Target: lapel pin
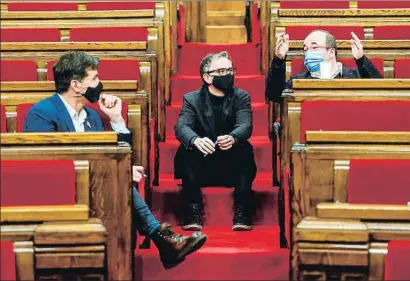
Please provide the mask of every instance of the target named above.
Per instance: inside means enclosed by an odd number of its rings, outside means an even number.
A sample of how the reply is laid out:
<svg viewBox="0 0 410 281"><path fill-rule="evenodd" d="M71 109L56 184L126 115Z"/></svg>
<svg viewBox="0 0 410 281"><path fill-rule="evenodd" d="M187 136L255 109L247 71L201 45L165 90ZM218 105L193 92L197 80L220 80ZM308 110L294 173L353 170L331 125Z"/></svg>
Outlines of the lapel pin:
<svg viewBox="0 0 410 281"><path fill-rule="evenodd" d="M91 125L89 121L87 121L87 125L90 129L91 127Z"/></svg>

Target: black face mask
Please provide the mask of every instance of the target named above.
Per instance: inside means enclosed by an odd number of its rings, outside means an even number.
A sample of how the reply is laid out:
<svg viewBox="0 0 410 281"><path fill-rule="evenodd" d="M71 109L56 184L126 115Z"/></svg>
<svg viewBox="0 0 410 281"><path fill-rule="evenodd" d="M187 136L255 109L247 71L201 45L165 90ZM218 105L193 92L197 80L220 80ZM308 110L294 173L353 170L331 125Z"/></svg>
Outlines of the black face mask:
<svg viewBox="0 0 410 281"><path fill-rule="evenodd" d="M86 91L83 95L89 102L93 103L98 101L100 97L100 95L103 89L103 85L101 81L100 81L98 85L95 87L88 87Z"/></svg>
<svg viewBox="0 0 410 281"><path fill-rule="evenodd" d="M213 76L213 80L212 83L214 86L216 88L226 93L232 91L234 84L234 75L232 74L226 74L228 75L220 76Z"/></svg>

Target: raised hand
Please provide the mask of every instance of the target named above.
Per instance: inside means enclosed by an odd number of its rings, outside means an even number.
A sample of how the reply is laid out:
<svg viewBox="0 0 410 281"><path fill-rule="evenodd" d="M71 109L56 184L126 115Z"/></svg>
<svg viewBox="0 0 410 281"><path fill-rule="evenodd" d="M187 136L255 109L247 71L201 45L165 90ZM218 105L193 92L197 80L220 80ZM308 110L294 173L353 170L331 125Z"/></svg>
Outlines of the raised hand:
<svg viewBox="0 0 410 281"><path fill-rule="evenodd" d="M287 53L289 49L289 35L285 33L283 33L279 35L277 41L276 40L275 52L275 56L281 59L285 59Z"/></svg>
<svg viewBox="0 0 410 281"><path fill-rule="evenodd" d="M111 122L115 123L119 123L123 121L121 113L122 109L122 104L121 99L113 95L101 94L98 103L101 110L104 113L109 117Z"/></svg>
<svg viewBox="0 0 410 281"><path fill-rule="evenodd" d="M351 32L352 38L350 41L352 53L353 56L356 60L362 58L364 54L363 47L363 46L360 40L354 32Z"/></svg>

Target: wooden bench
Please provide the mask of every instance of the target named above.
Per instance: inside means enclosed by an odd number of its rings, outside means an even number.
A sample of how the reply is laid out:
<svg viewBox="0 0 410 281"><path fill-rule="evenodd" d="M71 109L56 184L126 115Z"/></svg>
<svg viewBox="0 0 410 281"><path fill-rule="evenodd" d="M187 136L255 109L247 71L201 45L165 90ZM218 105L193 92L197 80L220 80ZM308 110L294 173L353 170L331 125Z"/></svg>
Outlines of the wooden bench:
<svg viewBox="0 0 410 281"><path fill-rule="evenodd" d="M302 79L293 81L293 89L284 91L283 96L284 100L281 106L281 145L280 149L281 163L281 171L289 167L289 153L293 144L297 142L304 143L305 138L304 134L306 130L316 130L316 127L325 130L355 130L364 131L368 123L369 131L394 131L393 127L402 126L409 128L410 124L406 118L402 119L397 115L387 115L384 117L372 110L373 106L370 103L377 103L376 107L386 110L390 107L406 107L410 105L410 95L408 90L410 87L410 81L405 79L360 79L316 80L307 80ZM348 110L353 108L346 103L358 102L355 108L362 105L370 108L366 112L373 112L378 119L387 121L390 117L397 118L405 122L397 122L393 123L383 122L383 124L371 121L369 116L365 114L361 115L360 111L355 110L353 113ZM327 102L340 103L339 110L333 112L329 112L330 105L326 105L320 108L320 103L325 103ZM317 106L317 110L327 110L320 113L304 109L308 105ZM311 120L312 115L318 117L316 121ZM383 101L387 101L386 106L379 104ZM344 105L346 110L345 113L341 111ZM304 121L302 116L306 116L309 118ZM361 116L359 120L354 120L354 118ZM400 105L396 104L401 102L406 104ZM408 114L404 110L404 117ZM358 129L358 126L364 129ZM338 123L332 123L334 121ZM277 153L277 147L275 153Z"/></svg>
<svg viewBox="0 0 410 281"><path fill-rule="evenodd" d="M303 280L311 278L361 278L373 280L382 280L385 256L388 242L392 240L403 240L410 239L410 206L398 202L406 199L387 187L383 189L375 186L373 193L368 185L358 185L357 176L366 176L370 185L380 177L388 177L390 172L394 170L393 165L386 169L386 175L377 174L375 180L364 173L363 167L370 168L375 174L374 163L383 164L379 167L386 167L386 160L392 165L410 162L410 132L343 132L307 131L306 136L306 144L296 143L292 149L291 191L290 198L291 205L292 249L292 270L294 279ZM385 194L386 204L378 204L381 194ZM404 184L397 179L392 175L391 184ZM358 188L366 192L367 196L358 193ZM389 194L390 190L396 194Z"/></svg>
<svg viewBox="0 0 410 281"><path fill-rule="evenodd" d="M141 164L148 170L150 165L149 158L150 143L149 139L148 102L148 97L145 91L138 91L138 81L104 81L104 93L111 94L120 97L125 104L127 104L128 110L127 116L128 122L127 126L133 133L132 147L133 153L133 162ZM54 82L41 81L37 82L1 82L1 104L5 107L7 119L7 132L17 132L17 106L21 104L34 104L41 100L50 96L54 93Z"/></svg>
<svg viewBox="0 0 410 281"><path fill-rule="evenodd" d="M97 132L93 133L9 133L1 134L1 160L58 160L89 161L90 217L101 219L108 234L106 242L107 248L107 271L109 280L131 280L132 274L133 241L131 234L132 227L131 220L132 201L131 192L132 181L131 176L131 149L129 145L124 143L117 143L117 135L113 132ZM36 267L44 270L44 274L49 274L50 267L62 269L76 268L81 269L83 262L83 257L88 248L76 248L76 246L66 246L72 244L81 245L89 241L98 241L104 233L102 228L96 228L95 222L90 225L79 226L76 221L59 226L60 222L51 222L49 224L35 225L31 229L29 225L18 228L14 225L2 225L2 239L7 240L18 241L30 241L36 245L33 252L40 255L36 260ZM101 257L101 247L89 249L93 256ZM84 266L93 266L90 264L84 264ZM69 255L65 256L66 251Z"/></svg>

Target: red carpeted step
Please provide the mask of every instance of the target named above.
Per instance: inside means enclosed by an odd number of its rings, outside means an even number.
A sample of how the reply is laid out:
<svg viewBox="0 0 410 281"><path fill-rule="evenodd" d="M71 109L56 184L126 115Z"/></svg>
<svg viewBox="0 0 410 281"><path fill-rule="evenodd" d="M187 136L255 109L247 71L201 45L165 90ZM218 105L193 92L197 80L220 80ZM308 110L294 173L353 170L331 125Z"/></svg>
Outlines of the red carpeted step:
<svg viewBox="0 0 410 281"><path fill-rule="evenodd" d="M151 190L153 206L151 209L156 217L161 221L166 221L174 225L181 225L183 217L180 206L180 198L179 194L181 180L173 180L173 174L160 174L160 185L152 188ZM253 185L254 196L252 200L254 204L253 224L258 225L278 225L277 211L278 203L278 188L272 186L272 173L258 173ZM228 226L232 225L233 209L233 200L232 198L233 188L219 187L207 187L202 189L204 206L204 225L215 226Z"/></svg>
<svg viewBox="0 0 410 281"><path fill-rule="evenodd" d="M151 249L147 250L136 249L135 257L135 274L136 280L288 280L289 264L289 251L285 249L280 249L278 244L279 238L279 231L278 227L266 226L255 227L253 231L247 232L233 232L228 225L227 227L209 227L203 231L208 237L207 243L198 251L188 256L184 262L174 268L167 270L163 269L158 254L156 247L152 244Z"/></svg>
<svg viewBox="0 0 410 281"><path fill-rule="evenodd" d="M235 86L242 89L246 90L251 96L252 102L261 103L265 103L265 76L259 74L255 75L235 75ZM198 73L191 76L178 75L171 78L171 83L172 103L177 102L182 102L184 95L201 87L202 81Z"/></svg>
<svg viewBox="0 0 410 281"><path fill-rule="evenodd" d="M231 54L234 65L238 70L237 75L260 75L261 68L260 64L261 58L261 51L259 47L251 43L243 44L216 44L194 43L187 43L179 49L178 60L178 73L181 75L186 75L195 76L199 75L199 68L201 60L208 54L223 51L227 51Z"/></svg>
<svg viewBox="0 0 410 281"><path fill-rule="evenodd" d="M268 105L264 103L252 103L253 119L253 135L258 136L264 136L268 135ZM174 138L174 127L177 123L180 111L182 104L180 103L173 103L172 106L166 106L166 121L167 137Z"/></svg>
<svg viewBox="0 0 410 281"><path fill-rule="evenodd" d="M249 140L253 146L254 150L255 159L257 166L257 172L272 172L272 145L269 140L267 136L265 137L253 137ZM166 142L160 143L159 144L160 155L159 172L165 174L174 172L174 157L178 147L180 143L175 139L168 138Z"/></svg>

